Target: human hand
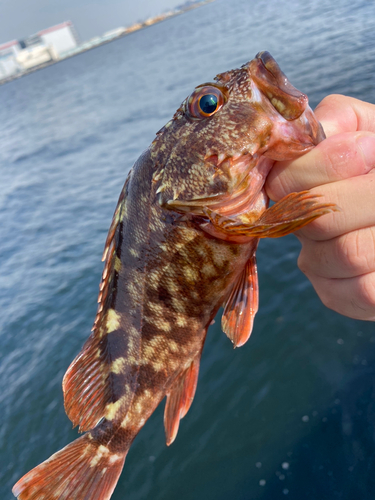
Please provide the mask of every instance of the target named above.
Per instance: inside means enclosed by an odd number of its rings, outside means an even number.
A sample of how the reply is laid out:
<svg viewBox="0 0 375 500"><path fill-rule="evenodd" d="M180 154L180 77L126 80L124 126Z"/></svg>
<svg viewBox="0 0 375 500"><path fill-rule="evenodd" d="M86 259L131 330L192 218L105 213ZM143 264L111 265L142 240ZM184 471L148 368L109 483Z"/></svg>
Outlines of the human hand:
<svg viewBox="0 0 375 500"><path fill-rule="evenodd" d="M314 111L324 128L327 138L307 154L291 162L277 162L268 177L266 185L267 194L274 202L294 191L300 191L308 189L313 193L322 195L322 201L336 203L342 211L324 215L296 233L303 246L298 260L298 266L307 276L324 304L335 311L352 318L375 321L375 106L352 98L338 95L332 95L325 98Z"/></svg>

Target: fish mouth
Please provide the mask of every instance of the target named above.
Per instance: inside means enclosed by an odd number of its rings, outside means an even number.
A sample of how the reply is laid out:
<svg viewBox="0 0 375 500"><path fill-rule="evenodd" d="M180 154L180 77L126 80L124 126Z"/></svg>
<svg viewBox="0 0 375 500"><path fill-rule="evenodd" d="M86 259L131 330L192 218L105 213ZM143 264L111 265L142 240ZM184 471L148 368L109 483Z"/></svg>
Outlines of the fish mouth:
<svg viewBox="0 0 375 500"><path fill-rule="evenodd" d="M259 89L267 96L271 103L280 114L282 116L289 121L298 119L308 106L308 99L306 95L298 90L292 85L275 60L268 51L258 52L255 58L250 64L250 72Z"/></svg>
<svg viewBox="0 0 375 500"><path fill-rule="evenodd" d="M313 112L309 106L307 96L292 85L275 60L268 51L263 51L258 53L254 60L249 63L249 72L255 84L271 106L272 106L280 117L273 122L277 123L283 136L289 137L289 141L288 148L284 148L272 159L279 160L281 159L286 160L294 158L305 153L324 140L325 136L322 126L317 120Z"/></svg>

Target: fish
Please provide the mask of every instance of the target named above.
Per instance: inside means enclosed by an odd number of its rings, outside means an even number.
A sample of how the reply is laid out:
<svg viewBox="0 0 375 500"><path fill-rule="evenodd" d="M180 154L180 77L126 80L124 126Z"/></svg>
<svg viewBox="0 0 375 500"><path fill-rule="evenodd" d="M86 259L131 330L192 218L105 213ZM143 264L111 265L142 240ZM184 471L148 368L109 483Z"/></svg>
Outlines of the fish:
<svg viewBox="0 0 375 500"><path fill-rule="evenodd" d="M13 494L20 500L109 500L122 471L127 453L135 437L161 401L165 398L164 423L167 446L175 440L181 420L189 410L196 390L201 356L208 328L222 306L222 329L236 348L244 345L250 336L258 306L258 287L256 251L260 238L283 236L299 229L313 220L338 209L333 204L321 202L318 196L307 191L292 193L270 206L264 183L275 161L294 159L309 151L325 138L323 130L308 104L307 96L293 87L272 56L265 50L239 68L219 74L211 82L198 85L135 163L126 180L118 201L105 245L97 313L91 334L63 378L64 406L69 419L84 434L22 477L13 488Z"/></svg>

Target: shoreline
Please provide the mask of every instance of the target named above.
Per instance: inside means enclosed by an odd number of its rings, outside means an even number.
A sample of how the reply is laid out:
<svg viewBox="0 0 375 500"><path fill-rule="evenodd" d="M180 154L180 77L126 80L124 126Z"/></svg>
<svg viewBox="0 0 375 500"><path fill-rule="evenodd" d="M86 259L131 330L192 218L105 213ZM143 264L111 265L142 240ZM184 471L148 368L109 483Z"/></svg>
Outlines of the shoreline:
<svg viewBox="0 0 375 500"><path fill-rule="evenodd" d="M183 14L189 11L215 1L216 0L202 0L204 1L197 2L184 8L162 17L162 15L158 15L141 23L137 23L127 28L126 31L112 38L95 43L91 46L82 48L82 50L78 50L73 53L58 59L49 61L19 73L0 80L0 86L28 75L45 68L59 63L93 49L131 35L165 21ZM81 43L84 45L90 41ZM154 19L156 20L150 23ZM133 26L137 26L134 29Z"/></svg>

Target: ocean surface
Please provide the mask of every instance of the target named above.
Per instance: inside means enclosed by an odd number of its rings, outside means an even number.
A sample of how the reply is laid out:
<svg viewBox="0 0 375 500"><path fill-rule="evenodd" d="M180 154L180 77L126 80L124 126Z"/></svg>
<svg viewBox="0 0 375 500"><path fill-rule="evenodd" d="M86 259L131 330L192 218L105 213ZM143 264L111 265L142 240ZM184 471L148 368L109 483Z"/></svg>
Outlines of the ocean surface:
<svg viewBox="0 0 375 500"><path fill-rule="evenodd" d="M19 477L78 436L64 412L61 383L64 372L88 336L95 316L98 286L102 269L101 256L109 224L124 180L133 163L196 85L211 80L217 73L240 66L261 50L270 51L294 85L307 94L313 107L329 93L342 93L375 103L375 10L373 1L357 0L281 2L277 0L218 0L213 3L42 70L0 87L0 499L11 500L11 487ZM197 392L192 408L182 422L175 444L166 448L162 421L163 407L159 407L139 434L130 451L112 500L276 500L286 498L296 500L374 500L375 490L375 324L350 320L326 309L296 265L300 245L293 235L279 240L262 240L258 253L261 304L251 339L243 348L234 350L220 328L220 321L211 327L204 350Z"/></svg>

